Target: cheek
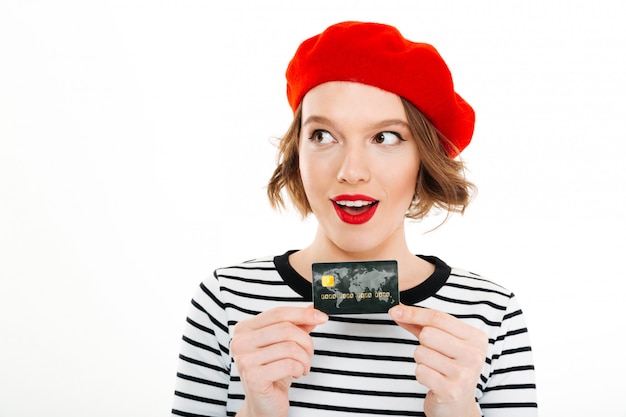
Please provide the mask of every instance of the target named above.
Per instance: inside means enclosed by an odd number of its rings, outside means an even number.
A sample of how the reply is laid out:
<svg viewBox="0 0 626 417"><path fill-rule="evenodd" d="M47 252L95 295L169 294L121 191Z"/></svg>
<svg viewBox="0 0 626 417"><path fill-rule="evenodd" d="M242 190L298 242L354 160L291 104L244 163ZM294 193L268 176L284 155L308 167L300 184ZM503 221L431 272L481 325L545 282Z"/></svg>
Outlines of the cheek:
<svg viewBox="0 0 626 417"><path fill-rule="evenodd" d="M417 170L408 170L410 171L405 171L405 175L402 180L396 182L397 187L394 187L394 191L396 194L395 199L397 202L397 206L403 210L408 209L412 203L416 193L417 177Z"/></svg>
<svg viewBox="0 0 626 417"><path fill-rule="evenodd" d="M415 195L416 181L412 181L408 179L405 181L401 181L395 189L396 194L396 198L398 204L406 208L410 205Z"/></svg>
<svg viewBox="0 0 626 417"><path fill-rule="evenodd" d="M311 175L310 170L310 166L309 161L305 158L300 157L299 162L299 174L302 182L305 188L309 186Z"/></svg>
<svg viewBox="0 0 626 417"><path fill-rule="evenodd" d="M315 198L316 192L316 188L319 188L321 186L322 178L321 179L322 171L318 168L316 163L309 158L304 157L304 158L301 157L299 161L299 166L300 176L305 193L310 203Z"/></svg>

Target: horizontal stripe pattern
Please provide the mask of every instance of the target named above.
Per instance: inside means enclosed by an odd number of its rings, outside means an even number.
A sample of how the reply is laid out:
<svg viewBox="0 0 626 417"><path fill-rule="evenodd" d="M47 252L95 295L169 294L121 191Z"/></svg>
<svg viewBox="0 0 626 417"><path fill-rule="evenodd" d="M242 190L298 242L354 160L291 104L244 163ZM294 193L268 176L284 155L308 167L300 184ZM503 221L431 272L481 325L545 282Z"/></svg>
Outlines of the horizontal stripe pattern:
<svg viewBox="0 0 626 417"><path fill-rule="evenodd" d="M316 349L310 374L293 382L290 391L290 416L378 416L382 415L423 416L423 402L428 389L415 381L413 351L419 343L412 335L396 325L387 314L335 316L312 333ZM239 374L229 354L230 337L235 324L278 305L305 306L311 304L289 286L276 268L273 257L268 257L217 270L213 276L203 282L193 298L183 333L172 415L187 416L231 416L236 414L245 398ZM484 416L530 417L537 415L535 379L532 353L523 315L515 297L511 292L475 274L453 268L446 283L416 305L444 311L486 332L490 340L487 358L475 394Z"/></svg>

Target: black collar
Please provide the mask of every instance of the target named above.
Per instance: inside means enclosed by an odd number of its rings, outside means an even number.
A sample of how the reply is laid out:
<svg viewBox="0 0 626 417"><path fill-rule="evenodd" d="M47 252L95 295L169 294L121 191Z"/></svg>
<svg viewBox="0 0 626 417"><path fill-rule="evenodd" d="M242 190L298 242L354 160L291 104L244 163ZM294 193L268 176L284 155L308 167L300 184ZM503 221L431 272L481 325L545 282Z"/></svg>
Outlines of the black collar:
<svg viewBox="0 0 626 417"><path fill-rule="evenodd" d="M434 295L446 282L450 275L451 269L448 265L438 258L433 256L417 255L435 266L435 271L424 281L418 285L406 290L400 292L400 299L403 304L410 305L418 303ZM304 278L293 268L289 262L289 256L298 250L290 250L283 254L275 257L274 262L277 271L287 285L304 298L305 301L312 301L312 290L311 283Z"/></svg>

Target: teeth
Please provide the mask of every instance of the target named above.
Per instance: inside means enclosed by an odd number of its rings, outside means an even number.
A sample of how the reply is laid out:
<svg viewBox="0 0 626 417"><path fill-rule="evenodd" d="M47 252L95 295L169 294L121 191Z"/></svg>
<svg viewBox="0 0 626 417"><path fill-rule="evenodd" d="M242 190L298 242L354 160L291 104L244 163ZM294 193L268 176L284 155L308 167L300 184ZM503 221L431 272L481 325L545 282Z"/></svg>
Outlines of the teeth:
<svg viewBox="0 0 626 417"><path fill-rule="evenodd" d="M373 202L360 200L353 201L341 200L343 201L338 201L336 202L338 205L350 207L357 207L357 208L373 204Z"/></svg>

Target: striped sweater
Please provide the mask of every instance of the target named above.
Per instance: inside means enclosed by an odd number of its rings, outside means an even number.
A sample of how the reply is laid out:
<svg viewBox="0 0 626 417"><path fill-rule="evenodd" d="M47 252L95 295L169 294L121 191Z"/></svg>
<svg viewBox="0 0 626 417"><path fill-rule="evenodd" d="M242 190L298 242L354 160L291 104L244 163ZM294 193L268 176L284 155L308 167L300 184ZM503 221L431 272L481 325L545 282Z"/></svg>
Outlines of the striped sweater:
<svg viewBox="0 0 626 417"><path fill-rule="evenodd" d="M279 305L306 306L312 302L311 285L290 266L288 258L291 251L280 256L258 259L216 270L213 276L202 283L192 300L181 344L172 416L234 416L242 404L244 394L239 374L228 350L235 323ZM395 324L387 314L331 316L327 323L318 327L311 333L315 348L310 374L294 381L290 389L290 416L407 416L424 416L423 403L428 389L415 380L413 353L419 342L415 337ZM474 394L484 417L528 417L537 415L534 367L528 335L522 313L514 295L509 291L472 273L452 268L437 258L420 256L435 265L435 271L426 281L414 288L401 292L401 303L444 311L486 332L489 337L487 357Z"/></svg>

